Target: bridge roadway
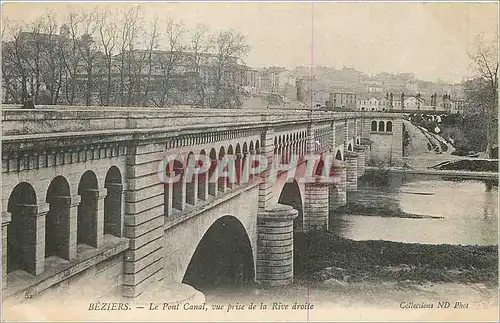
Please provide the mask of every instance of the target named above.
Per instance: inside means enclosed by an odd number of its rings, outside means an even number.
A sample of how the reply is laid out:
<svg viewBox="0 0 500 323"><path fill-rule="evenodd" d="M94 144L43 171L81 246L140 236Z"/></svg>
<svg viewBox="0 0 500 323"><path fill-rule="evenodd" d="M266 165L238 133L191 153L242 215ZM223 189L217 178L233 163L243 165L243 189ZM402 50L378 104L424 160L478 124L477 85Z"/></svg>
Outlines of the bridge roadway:
<svg viewBox="0 0 500 323"><path fill-rule="evenodd" d="M42 107L34 110L2 109L2 216L4 297L20 301L63 290L76 294L97 297L118 291L125 297L136 297L158 282L193 282L209 278L210 273L223 265L219 262L209 268L207 252L222 262L232 259L245 277L264 285L284 285L293 281L293 231L327 230L329 209L345 205L347 192L357 190L357 178L364 173L365 161L372 160L396 165L402 160L402 123L400 115L393 113L338 113L298 110L221 110L184 108L166 109L81 107ZM185 169L194 155L211 161L207 173L193 174ZM256 175L252 170L257 167L253 159L283 163L274 180L270 166ZM330 170L326 155L333 156L334 183L318 182ZM159 176L163 171L182 180L166 184ZM309 162L307 156L320 156L325 162ZM315 180L307 182L302 180L311 170ZM163 163L170 156L180 156L176 162ZM213 245L220 249L233 254L219 255ZM238 250L221 249L222 246L237 246ZM225 171L235 169L235 179Z"/></svg>

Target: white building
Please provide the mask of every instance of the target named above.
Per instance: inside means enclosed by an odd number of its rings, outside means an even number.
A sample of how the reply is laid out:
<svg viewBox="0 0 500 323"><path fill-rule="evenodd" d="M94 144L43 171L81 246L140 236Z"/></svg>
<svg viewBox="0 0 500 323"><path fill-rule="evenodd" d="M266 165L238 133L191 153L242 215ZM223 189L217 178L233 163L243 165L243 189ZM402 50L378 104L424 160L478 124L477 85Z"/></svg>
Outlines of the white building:
<svg viewBox="0 0 500 323"><path fill-rule="evenodd" d="M418 110L425 105L425 101L422 97L416 96L410 95L412 96L406 96L404 100L404 106L405 110Z"/></svg>

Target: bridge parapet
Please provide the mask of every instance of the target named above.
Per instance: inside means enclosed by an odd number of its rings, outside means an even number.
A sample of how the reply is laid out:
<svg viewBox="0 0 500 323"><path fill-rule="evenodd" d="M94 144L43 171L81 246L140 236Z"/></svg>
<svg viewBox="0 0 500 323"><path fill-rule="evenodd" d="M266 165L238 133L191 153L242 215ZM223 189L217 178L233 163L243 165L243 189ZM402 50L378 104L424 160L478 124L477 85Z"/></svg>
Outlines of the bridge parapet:
<svg viewBox="0 0 500 323"><path fill-rule="evenodd" d="M130 108L86 107L65 107L55 106L51 108L44 107L37 109L28 110L6 107L4 106L2 112L2 135L7 137L11 136L77 132L129 132L149 130L178 129L185 127L202 127L209 128L214 126L221 127L235 125L267 125L283 123L297 123L329 121L361 118L368 113L350 112L334 112L299 110L245 109L232 110L224 109L168 108Z"/></svg>

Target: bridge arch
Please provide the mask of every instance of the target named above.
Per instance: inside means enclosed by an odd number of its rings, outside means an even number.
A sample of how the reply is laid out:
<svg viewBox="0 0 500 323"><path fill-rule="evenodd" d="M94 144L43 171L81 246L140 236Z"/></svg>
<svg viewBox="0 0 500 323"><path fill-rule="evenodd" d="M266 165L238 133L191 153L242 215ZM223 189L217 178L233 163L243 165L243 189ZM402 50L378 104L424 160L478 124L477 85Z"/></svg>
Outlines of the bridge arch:
<svg viewBox="0 0 500 323"><path fill-rule="evenodd" d="M110 234L118 237L122 237L122 221L121 217L122 211L122 190L123 192L122 176L120 170L115 166L111 166L107 172L104 185L107 190L107 194L104 200L104 234Z"/></svg>
<svg viewBox="0 0 500 323"><path fill-rule="evenodd" d="M338 160L342 161L343 159L342 152L341 150L337 150L336 154L335 159Z"/></svg>
<svg viewBox="0 0 500 323"><path fill-rule="evenodd" d="M209 169L208 176L209 183L208 184L208 191L209 195L214 196L216 196L217 186L217 182L215 176L216 169L217 163L217 154L214 148L213 147L210 151L209 156L211 164Z"/></svg>
<svg viewBox="0 0 500 323"><path fill-rule="evenodd" d="M219 176L222 174L217 174L219 175L218 178L217 183L218 181L218 191L223 192L225 192L226 188L226 179L227 178ZM226 154L224 146L221 146L219 150L219 152L218 161L220 162L225 158Z"/></svg>
<svg viewBox="0 0 500 323"><path fill-rule="evenodd" d="M183 276L182 282L201 290L223 284L238 284L254 281L254 263L252 247L248 234L244 226L239 219L231 215L225 215L216 220L207 230L197 245L188 264Z"/></svg>
<svg viewBox="0 0 500 323"><path fill-rule="evenodd" d="M69 254L70 220L70 212L71 196L69 183L65 177L59 175L52 180L47 191L46 201L49 205L49 210L46 216L45 235L45 257L56 256L68 260L70 256Z"/></svg>
<svg viewBox="0 0 500 323"><path fill-rule="evenodd" d="M197 180L197 184L198 186L197 191L197 195L198 199L202 200L206 200L206 199L208 192L206 183L207 179L206 172L200 172L198 175ZM199 160L197 164L200 168L205 166L201 164L207 161L205 149L202 149L199 154L200 156Z"/></svg>
<svg viewBox="0 0 500 323"><path fill-rule="evenodd" d="M97 177L93 171L87 170L81 177L78 187L78 194L82 197L79 206L78 204L77 221L77 244L86 244L90 246L97 247L97 235L98 225L97 227L98 219L98 207L97 203L98 199L99 187Z"/></svg>
<svg viewBox="0 0 500 323"><path fill-rule="evenodd" d="M197 158L191 150L188 155L186 162L186 166L183 170L185 174L184 178L185 184L185 193L186 203L191 205L195 205L198 197L196 192L196 188L197 184L196 182L197 176L194 174L193 169L195 167Z"/></svg>
<svg viewBox="0 0 500 323"><path fill-rule="evenodd" d="M35 236L36 228L36 218L32 213L36 211L37 199L34 188L28 182L22 182L15 186L9 197L7 210L11 215L11 221L7 229L7 273L17 270L22 270L34 274L36 269L35 256L30 251L36 243Z"/></svg>
<svg viewBox="0 0 500 323"><path fill-rule="evenodd" d="M298 211L298 215L294 221L294 230L303 226L303 195L300 188L299 184L294 178L292 182L289 181L285 183L281 190L278 200L278 204L283 204L291 206Z"/></svg>

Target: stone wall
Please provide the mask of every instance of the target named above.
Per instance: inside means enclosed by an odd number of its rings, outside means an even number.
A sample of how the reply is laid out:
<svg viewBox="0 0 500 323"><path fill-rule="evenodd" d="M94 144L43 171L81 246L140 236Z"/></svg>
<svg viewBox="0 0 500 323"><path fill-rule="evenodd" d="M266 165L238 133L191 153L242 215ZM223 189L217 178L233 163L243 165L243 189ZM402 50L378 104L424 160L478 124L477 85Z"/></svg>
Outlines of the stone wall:
<svg viewBox="0 0 500 323"><path fill-rule="evenodd" d="M61 281L60 283L53 286L36 297L40 300L57 300L67 297L73 300L96 300L103 299L107 297L119 297L121 294L121 289L123 278L123 252L105 260L91 267L86 270L75 275L66 280Z"/></svg>

